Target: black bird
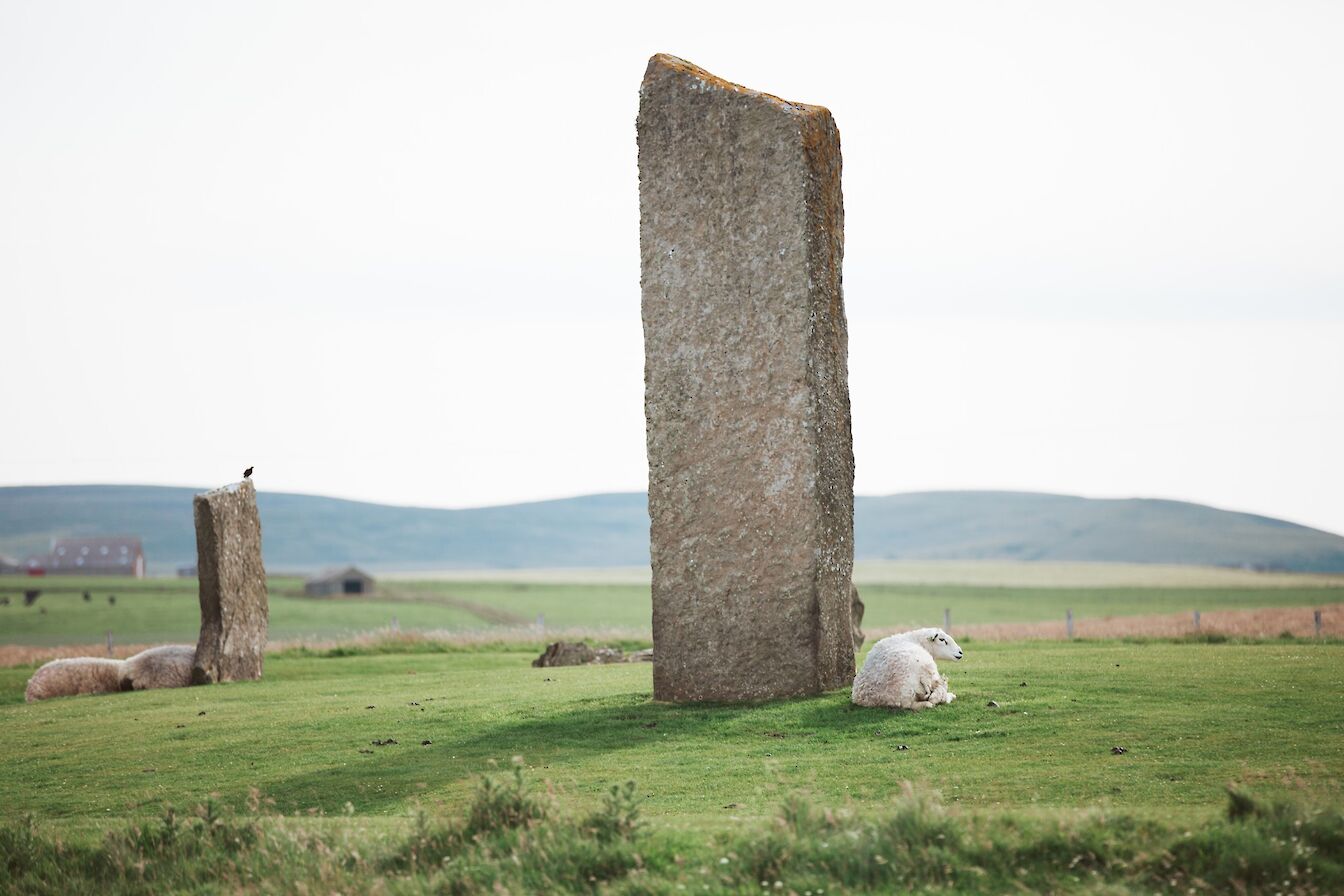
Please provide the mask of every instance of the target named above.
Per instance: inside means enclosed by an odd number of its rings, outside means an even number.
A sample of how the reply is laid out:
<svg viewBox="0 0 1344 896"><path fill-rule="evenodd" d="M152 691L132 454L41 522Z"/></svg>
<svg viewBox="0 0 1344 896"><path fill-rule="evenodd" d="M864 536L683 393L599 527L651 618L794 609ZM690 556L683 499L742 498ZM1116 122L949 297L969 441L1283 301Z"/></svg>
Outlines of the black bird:
<svg viewBox="0 0 1344 896"><path fill-rule="evenodd" d="M250 478L253 472L253 467L250 466L244 470L243 477L245 479Z"/></svg>

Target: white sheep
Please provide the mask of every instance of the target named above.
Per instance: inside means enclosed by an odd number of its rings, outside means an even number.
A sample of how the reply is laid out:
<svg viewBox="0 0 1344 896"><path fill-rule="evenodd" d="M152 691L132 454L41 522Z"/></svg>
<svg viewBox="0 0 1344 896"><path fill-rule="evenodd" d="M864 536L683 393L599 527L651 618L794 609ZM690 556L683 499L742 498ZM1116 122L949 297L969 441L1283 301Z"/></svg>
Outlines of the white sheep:
<svg viewBox="0 0 1344 896"><path fill-rule="evenodd" d="M918 710L951 702L957 698L948 691L948 679L939 673L935 659L961 660L963 652L950 635L938 628L924 628L880 639L871 649L853 684L852 703L862 706L877 706Z"/></svg>
<svg viewBox="0 0 1344 896"><path fill-rule="evenodd" d="M166 645L147 649L126 659L122 664L120 687L122 691L184 687L190 685L195 654L195 647L191 645Z"/></svg>
<svg viewBox="0 0 1344 896"><path fill-rule="evenodd" d="M79 657L53 660L40 667L28 681L25 690L25 701L30 702L54 697L115 692L120 690L122 662L114 659Z"/></svg>
<svg viewBox="0 0 1344 896"><path fill-rule="evenodd" d="M190 684L195 648L189 645L166 645L145 650L124 660L84 657L53 660L40 667L28 681L25 691L25 701L30 702L55 697L186 686Z"/></svg>

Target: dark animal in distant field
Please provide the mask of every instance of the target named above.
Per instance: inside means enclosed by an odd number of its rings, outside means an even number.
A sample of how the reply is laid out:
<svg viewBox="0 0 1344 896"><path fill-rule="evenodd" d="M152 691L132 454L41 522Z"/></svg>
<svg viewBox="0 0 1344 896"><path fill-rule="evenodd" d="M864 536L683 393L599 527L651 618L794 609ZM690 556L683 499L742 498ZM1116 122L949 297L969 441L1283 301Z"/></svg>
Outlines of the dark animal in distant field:
<svg viewBox="0 0 1344 896"><path fill-rule="evenodd" d="M83 599L86 603L91 601L91 593L88 591L83 591Z"/></svg>
<svg viewBox="0 0 1344 896"><path fill-rule="evenodd" d="M116 601L116 595L108 595L108 601L110 605L115 605Z"/></svg>
<svg viewBox="0 0 1344 896"><path fill-rule="evenodd" d="M36 602L40 597L42 592L39 590L26 590L24 593L24 606L30 606Z"/></svg>

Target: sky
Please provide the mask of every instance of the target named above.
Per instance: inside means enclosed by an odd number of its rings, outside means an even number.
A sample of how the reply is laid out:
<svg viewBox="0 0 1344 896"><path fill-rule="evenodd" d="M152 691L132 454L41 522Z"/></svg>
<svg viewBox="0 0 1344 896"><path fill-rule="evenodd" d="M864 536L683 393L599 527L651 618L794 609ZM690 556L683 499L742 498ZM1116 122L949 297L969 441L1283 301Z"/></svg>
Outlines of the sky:
<svg viewBox="0 0 1344 896"><path fill-rule="evenodd" d="M0 428L0 485L76 483L224 484L253 464L259 488L422 506L476 506L645 487L635 120L642 69L653 52L676 54L740 84L831 109L842 132L846 240L844 277L858 493L989 488L1189 500L1344 532L1344 122L1344 6L1332 2L499 4L288 2L209 4L0 0L0 381L7 410Z"/></svg>

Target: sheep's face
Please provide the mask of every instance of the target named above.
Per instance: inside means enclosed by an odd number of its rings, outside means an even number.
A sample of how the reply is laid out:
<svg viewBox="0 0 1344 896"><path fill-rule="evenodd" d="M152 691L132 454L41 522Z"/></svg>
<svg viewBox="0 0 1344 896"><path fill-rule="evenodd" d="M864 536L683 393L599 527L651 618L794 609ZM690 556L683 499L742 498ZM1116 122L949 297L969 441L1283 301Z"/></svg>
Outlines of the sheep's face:
<svg viewBox="0 0 1344 896"><path fill-rule="evenodd" d="M937 660L960 660L963 656L963 651L951 636L940 629L936 629L924 642L926 649Z"/></svg>

